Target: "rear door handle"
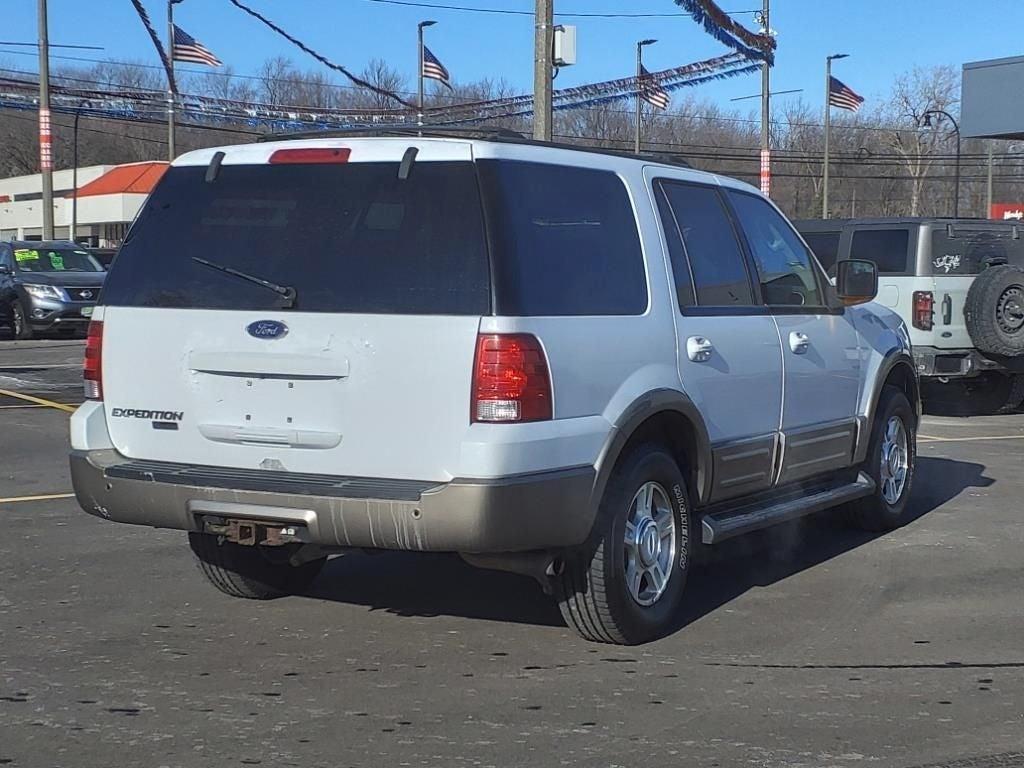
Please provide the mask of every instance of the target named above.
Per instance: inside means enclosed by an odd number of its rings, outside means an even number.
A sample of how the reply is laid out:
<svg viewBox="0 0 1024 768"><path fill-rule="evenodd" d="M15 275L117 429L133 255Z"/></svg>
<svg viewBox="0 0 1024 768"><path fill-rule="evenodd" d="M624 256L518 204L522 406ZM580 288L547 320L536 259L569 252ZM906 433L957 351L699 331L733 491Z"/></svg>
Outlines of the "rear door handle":
<svg viewBox="0 0 1024 768"><path fill-rule="evenodd" d="M714 348L712 342L704 337L696 336L687 338L686 347L688 359L694 362L705 362L709 360L713 354Z"/></svg>
<svg viewBox="0 0 1024 768"><path fill-rule="evenodd" d="M807 335L801 332L790 332L789 339L789 343L791 351L796 354L805 354L809 348L809 339Z"/></svg>

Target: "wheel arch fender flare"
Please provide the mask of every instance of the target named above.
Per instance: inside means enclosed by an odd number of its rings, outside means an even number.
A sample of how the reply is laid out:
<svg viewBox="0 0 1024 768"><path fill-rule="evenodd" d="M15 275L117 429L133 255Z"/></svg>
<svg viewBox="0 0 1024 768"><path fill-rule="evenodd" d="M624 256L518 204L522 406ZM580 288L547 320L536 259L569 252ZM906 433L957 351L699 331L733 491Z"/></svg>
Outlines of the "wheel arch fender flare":
<svg viewBox="0 0 1024 768"><path fill-rule="evenodd" d="M913 359L905 349L893 349L885 357L879 366L878 373L873 384L867 410L864 415L863 428L858 436L855 454L855 463L859 464L865 460L877 410L884 387L894 381L899 382L899 386L907 395L915 416L914 430L918 428L922 411L920 385Z"/></svg>
<svg viewBox="0 0 1024 768"><path fill-rule="evenodd" d="M680 467L690 486L691 502L700 505L709 499L712 483L712 454L707 429L699 410L692 400L681 391L669 389L657 389L648 392L634 400L615 421L595 464L596 475L591 495L591 508L596 512L612 471L631 442L645 434L645 425L654 425L660 421L659 417L670 419L684 418L688 425L689 433L678 438L688 444L685 466Z"/></svg>

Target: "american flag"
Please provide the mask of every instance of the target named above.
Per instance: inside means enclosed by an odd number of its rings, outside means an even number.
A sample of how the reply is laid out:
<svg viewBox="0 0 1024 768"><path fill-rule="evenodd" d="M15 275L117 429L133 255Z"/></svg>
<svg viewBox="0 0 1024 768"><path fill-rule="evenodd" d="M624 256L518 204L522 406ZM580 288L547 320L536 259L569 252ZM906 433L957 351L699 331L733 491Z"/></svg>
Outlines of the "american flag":
<svg viewBox="0 0 1024 768"><path fill-rule="evenodd" d="M640 95L642 99L657 109L667 109L670 103L670 94L656 82L649 71L641 65L640 91Z"/></svg>
<svg viewBox="0 0 1024 768"><path fill-rule="evenodd" d="M172 60L181 61L208 65L214 67L222 66L222 62L210 51L198 41L185 32L176 25L173 26L174 36L172 51Z"/></svg>
<svg viewBox="0 0 1024 768"><path fill-rule="evenodd" d="M422 71L422 76L440 81L440 82L451 90L450 77L449 72L431 51L425 46L423 46Z"/></svg>
<svg viewBox="0 0 1024 768"><path fill-rule="evenodd" d="M829 105L835 107L855 112L859 111L860 106L864 103L865 99L859 95L835 77L830 76L829 83Z"/></svg>

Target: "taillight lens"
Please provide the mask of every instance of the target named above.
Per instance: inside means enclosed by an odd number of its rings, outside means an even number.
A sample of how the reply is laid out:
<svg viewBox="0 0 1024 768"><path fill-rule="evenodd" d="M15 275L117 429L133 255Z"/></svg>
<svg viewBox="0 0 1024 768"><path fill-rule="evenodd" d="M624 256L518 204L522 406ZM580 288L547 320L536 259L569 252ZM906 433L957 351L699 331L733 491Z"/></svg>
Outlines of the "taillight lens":
<svg viewBox="0 0 1024 768"><path fill-rule="evenodd" d="M84 394L86 399L103 400L102 383L102 347L103 325L102 321L93 321L89 324L84 356L83 374L84 386Z"/></svg>
<svg viewBox="0 0 1024 768"><path fill-rule="evenodd" d="M325 148L321 147L283 149L273 152L269 159L269 164L318 164L347 163L351 153L351 149L346 147Z"/></svg>
<svg viewBox="0 0 1024 768"><path fill-rule="evenodd" d="M528 334L482 334L478 336L474 369L471 419L475 422L526 422L552 419L551 381L545 354L537 338Z"/></svg>
<svg viewBox="0 0 1024 768"><path fill-rule="evenodd" d="M932 330L934 322L934 299L932 291L914 291L913 296L912 325L916 328L922 330L928 331Z"/></svg>

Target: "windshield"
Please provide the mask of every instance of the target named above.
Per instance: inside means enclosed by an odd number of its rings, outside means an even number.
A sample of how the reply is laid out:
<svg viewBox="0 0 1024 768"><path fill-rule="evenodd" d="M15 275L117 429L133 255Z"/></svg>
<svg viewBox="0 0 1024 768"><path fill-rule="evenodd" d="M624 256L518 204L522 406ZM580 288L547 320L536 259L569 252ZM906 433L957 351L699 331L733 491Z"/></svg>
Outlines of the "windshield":
<svg viewBox="0 0 1024 768"><path fill-rule="evenodd" d="M15 265L18 272L25 273L104 272L102 265L86 252L82 250L66 248L16 248L14 251Z"/></svg>

